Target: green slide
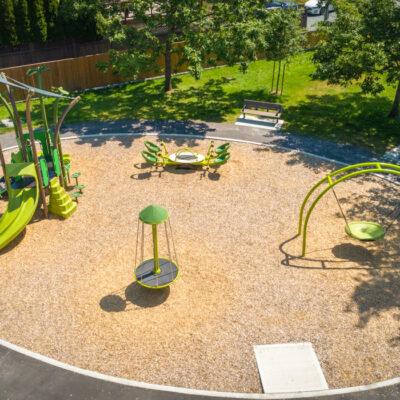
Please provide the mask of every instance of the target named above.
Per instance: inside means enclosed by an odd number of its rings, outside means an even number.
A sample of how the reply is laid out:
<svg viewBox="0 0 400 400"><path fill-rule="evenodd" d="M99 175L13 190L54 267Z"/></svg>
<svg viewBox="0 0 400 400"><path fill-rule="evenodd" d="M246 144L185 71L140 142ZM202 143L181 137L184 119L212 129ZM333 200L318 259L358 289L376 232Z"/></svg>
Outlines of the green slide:
<svg viewBox="0 0 400 400"><path fill-rule="evenodd" d="M21 233L32 218L37 208L39 194L38 189L38 179L35 168L33 163L17 163L6 165L7 184L9 201L7 209L0 219L0 249L2 249L15 239ZM18 188L11 187L10 177L29 177L34 178L34 185Z"/></svg>

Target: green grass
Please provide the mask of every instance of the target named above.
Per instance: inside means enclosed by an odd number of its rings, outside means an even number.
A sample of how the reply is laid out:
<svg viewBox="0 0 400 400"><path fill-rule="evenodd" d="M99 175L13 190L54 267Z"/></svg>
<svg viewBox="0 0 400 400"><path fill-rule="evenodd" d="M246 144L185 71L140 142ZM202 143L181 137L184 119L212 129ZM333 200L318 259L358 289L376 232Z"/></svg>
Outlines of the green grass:
<svg viewBox="0 0 400 400"><path fill-rule="evenodd" d="M247 74L240 73L237 67L224 67L205 71L201 80L197 81L189 75L176 76L174 81L175 91L170 96L163 93L163 80L159 79L127 85L123 87L87 92L82 95L82 100L67 118L67 123L97 120L137 119L152 120L199 120L209 122L233 122L240 112L244 98L272 101L282 103L285 109L284 117L287 131L310 135L345 143L357 144L380 153L400 143L400 120L391 120L386 117L394 95L394 88L388 87L379 97L365 96L361 95L358 86L341 87L328 85L324 82L310 80L310 75L314 68L309 54L302 54L291 63L287 71L284 95L276 97L269 95L272 75L272 63L261 61L252 64ZM41 118L37 101L33 110L33 121L37 121ZM0 118L4 118L6 114L4 108L0 108Z"/></svg>

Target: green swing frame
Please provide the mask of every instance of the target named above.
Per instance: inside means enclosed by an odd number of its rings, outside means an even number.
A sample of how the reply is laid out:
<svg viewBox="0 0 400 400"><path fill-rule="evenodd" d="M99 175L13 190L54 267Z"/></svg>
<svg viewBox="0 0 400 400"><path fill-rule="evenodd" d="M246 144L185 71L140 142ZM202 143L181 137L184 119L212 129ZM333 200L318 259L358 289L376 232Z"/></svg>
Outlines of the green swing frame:
<svg viewBox="0 0 400 400"><path fill-rule="evenodd" d="M340 183L365 174L388 174L400 176L400 166L391 163L371 162L365 162L351 165L337 170L329 174L315 184L308 192L301 206L300 211L298 227L298 236L302 236L302 252L301 256L305 257L307 246L307 230L310 218L313 211L318 203L324 196L327 193ZM361 221L346 223L346 233L355 238L361 240L377 240L381 238L385 235L385 230L377 223L366 221ZM312 195L323 186L325 185L324 189L314 198L306 213L306 208ZM362 234L367 232L370 228L370 238L367 236L362 237Z"/></svg>

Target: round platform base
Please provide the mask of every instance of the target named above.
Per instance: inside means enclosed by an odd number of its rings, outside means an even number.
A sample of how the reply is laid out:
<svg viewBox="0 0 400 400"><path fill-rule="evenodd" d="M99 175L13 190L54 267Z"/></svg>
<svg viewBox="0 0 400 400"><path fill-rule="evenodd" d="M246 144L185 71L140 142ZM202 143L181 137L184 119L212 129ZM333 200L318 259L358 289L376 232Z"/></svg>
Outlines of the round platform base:
<svg viewBox="0 0 400 400"><path fill-rule="evenodd" d="M159 258L161 273L157 274L153 273L154 267L154 259L147 260L142 263L136 268L135 272L137 283L144 287L152 289L161 289L166 287L172 284L176 279L178 275L178 267L172 261L165 259Z"/></svg>
<svg viewBox="0 0 400 400"><path fill-rule="evenodd" d="M363 241L375 241L380 239L384 237L385 231L381 225L377 223L373 222L363 221L357 221L355 222L350 222L345 228L346 233L350 236L356 239Z"/></svg>

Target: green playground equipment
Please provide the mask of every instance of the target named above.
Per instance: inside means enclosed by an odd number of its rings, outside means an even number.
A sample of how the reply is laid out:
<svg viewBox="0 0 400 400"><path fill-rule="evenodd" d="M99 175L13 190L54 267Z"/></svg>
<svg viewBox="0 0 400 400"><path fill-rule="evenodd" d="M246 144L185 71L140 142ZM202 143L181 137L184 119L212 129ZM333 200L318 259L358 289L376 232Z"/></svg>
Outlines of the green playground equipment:
<svg viewBox="0 0 400 400"><path fill-rule="evenodd" d="M5 164L6 178L6 182L8 193L8 205L7 209L0 219L0 249L2 249L10 243L23 231L34 215L37 207L39 197L38 182L38 178L35 167L33 163ZM11 182L16 177L22 178L17 182Z"/></svg>
<svg viewBox="0 0 400 400"><path fill-rule="evenodd" d="M156 166L160 164L160 160L158 156L157 158L157 155L151 152L144 150L141 153L146 162L147 162L152 165Z"/></svg>
<svg viewBox="0 0 400 400"><path fill-rule="evenodd" d="M230 148L231 144L228 142L221 145L216 148L215 148L214 152L218 155L220 155L228 152Z"/></svg>
<svg viewBox="0 0 400 400"><path fill-rule="evenodd" d="M216 168L227 163L230 158L229 148L230 150L230 143L226 143L220 146L215 149L214 143L212 140L206 155L204 156L187 147L179 149L173 154L169 154L164 142L161 142L161 147L150 141L146 141L144 142L146 149L141 152L141 153L146 162L156 167L175 166L181 166L204 167L207 169L211 167Z"/></svg>
<svg viewBox="0 0 400 400"><path fill-rule="evenodd" d="M151 205L140 211L137 228L137 235L135 257L135 266L139 257L141 263L136 267L135 272L136 280L138 284L146 288L153 289L161 289L169 286L177 279L179 271L177 264L177 258L168 211L160 206L155 205ZM151 225L152 229L153 249L153 259L144 260L144 253L145 225ZM159 224L164 224L168 254L168 259L159 257L158 228ZM175 262L172 261L171 250L171 244L174 255ZM139 247L141 253L139 256Z"/></svg>
<svg viewBox="0 0 400 400"><path fill-rule="evenodd" d="M0 250L16 237L15 233L23 230L33 216L40 199L44 214L47 219L49 209L46 196L46 189L50 190L50 210L59 215L61 211L57 208L66 206L62 204L55 205L61 199L56 196L55 178L63 188L67 187L71 165L71 159L69 155L63 153L60 137L61 127L67 115L80 99L69 97L65 91L58 90L59 93L51 92L42 89L42 73L46 71L43 67L30 70L29 75L35 76L38 87L34 87L7 77L4 73L0 73L0 85L5 91L6 96L0 95L0 101L4 106L13 122L18 146L18 151L11 155L11 164L6 164L1 146L0 147L0 160L9 196L9 202L7 211L1 219L1 227ZM39 96L43 127L37 129L33 128L31 113L31 100L33 95ZM26 92L25 113L28 133L24 133L21 117L16 104L14 93L15 89ZM50 127L48 123L44 98L51 98L55 101L54 110L54 126ZM58 115L60 100L68 100L70 104ZM29 188L23 185L27 182L26 175L31 179ZM64 217L68 217L72 212L64 212ZM19 168L23 169L18 173L14 173Z"/></svg>
<svg viewBox="0 0 400 400"><path fill-rule="evenodd" d="M230 157L230 153L224 152L226 153L224 153L220 155L215 158L211 158L206 165L208 167L214 168L214 169L219 167L225 164L229 161Z"/></svg>
<svg viewBox="0 0 400 400"><path fill-rule="evenodd" d="M77 205L68 194L65 190L60 184L59 179L56 177L50 181L50 192L49 211L53 214L61 217L65 219L69 218L77 209Z"/></svg>
<svg viewBox="0 0 400 400"><path fill-rule="evenodd" d="M78 203L79 199L83 194L83 188L84 190L86 186L82 184L79 184L79 178L81 175L81 173L80 172L76 172L72 174L72 178L75 179L75 183L74 188L75 191L71 194L71 198Z"/></svg>
<svg viewBox="0 0 400 400"><path fill-rule="evenodd" d="M345 221L345 232L350 236L361 241L373 241L381 239L385 236L387 230L380 224L376 222L366 221L356 221L350 222L348 221L335 192L334 187L340 183L365 174L390 174L400 176L400 166L395 164L376 162L366 162L348 166L335 171L329 174L314 185L307 194L301 206L298 227L298 235L302 237L302 257L306 255L307 241L307 228L311 215L317 204L324 196L327 193L332 190L342 215ZM317 195L312 202L311 201L312 195ZM317 189L322 189L318 194ZM308 208L306 213L307 204Z"/></svg>
<svg viewBox="0 0 400 400"><path fill-rule="evenodd" d="M159 146L154 143L150 141L145 141L144 143L147 150L151 153L157 154L162 152L162 150Z"/></svg>

